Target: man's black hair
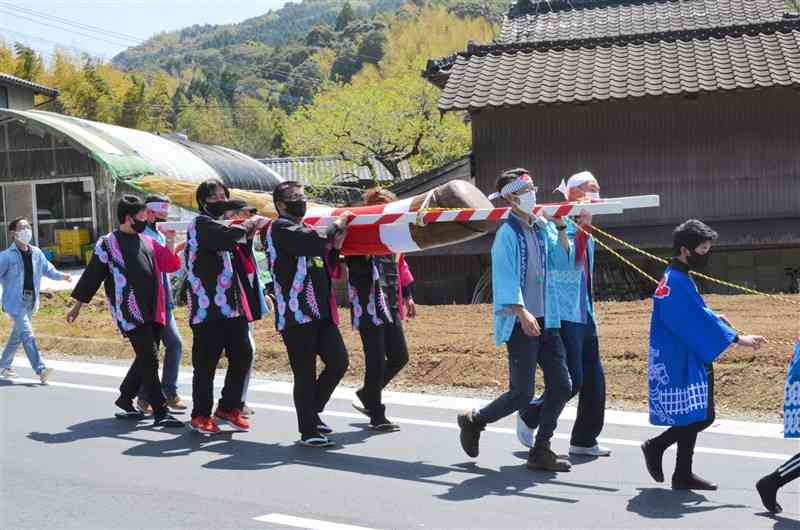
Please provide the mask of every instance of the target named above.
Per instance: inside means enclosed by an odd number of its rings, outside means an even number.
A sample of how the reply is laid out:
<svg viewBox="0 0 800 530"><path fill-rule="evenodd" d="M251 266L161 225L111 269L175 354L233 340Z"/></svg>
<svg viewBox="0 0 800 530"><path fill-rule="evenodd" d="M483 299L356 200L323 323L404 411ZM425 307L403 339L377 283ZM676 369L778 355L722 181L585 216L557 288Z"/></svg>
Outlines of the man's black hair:
<svg viewBox="0 0 800 530"><path fill-rule="evenodd" d="M207 199L215 193L221 187L224 191L226 198L230 198L230 193L228 187L218 179L208 179L199 185L196 191L196 200L199 207L202 211Z"/></svg>
<svg viewBox="0 0 800 530"><path fill-rule="evenodd" d="M496 190L499 194L504 186L505 187L509 183L517 179L521 175L529 173L527 169L523 168L512 169L503 171L496 181Z"/></svg>
<svg viewBox="0 0 800 530"><path fill-rule="evenodd" d="M684 247L693 252L699 245L707 241L715 241L719 234L704 223L695 219L691 219L686 221L674 229L673 234L673 251L676 256L680 254L681 247Z"/></svg>
<svg viewBox="0 0 800 530"><path fill-rule="evenodd" d="M13 219L8 225L8 230L9 232L16 231L17 225L18 225L20 221L27 221L27 218L23 216Z"/></svg>
<svg viewBox="0 0 800 530"><path fill-rule="evenodd" d="M146 197L144 201L145 204L162 202L163 203L171 203L171 200L167 196L160 194L151 194Z"/></svg>
<svg viewBox="0 0 800 530"><path fill-rule="evenodd" d="M133 217L146 208L145 203L137 196L125 194L120 199L117 208L117 219L120 224L124 224L127 216Z"/></svg>
<svg viewBox="0 0 800 530"><path fill-rule="evenodd" d="M273 202L277 204L277 202L281 202L286 203L288 198L293 190L304 188L302 184L296 181L284 181L279 184L273 191Z"/></svg>

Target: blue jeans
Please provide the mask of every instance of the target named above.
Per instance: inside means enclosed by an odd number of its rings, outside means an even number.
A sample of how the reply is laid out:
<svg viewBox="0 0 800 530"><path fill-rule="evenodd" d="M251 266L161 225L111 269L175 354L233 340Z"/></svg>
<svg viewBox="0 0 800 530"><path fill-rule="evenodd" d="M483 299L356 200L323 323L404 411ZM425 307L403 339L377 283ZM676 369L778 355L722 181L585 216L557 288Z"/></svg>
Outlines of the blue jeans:
<svg viewBox="0 0 800 530"><path fill-rule="evenodd" d="M597 443L597 439L604 425L604 416L606 395L604 371L599 353L599 348L595 325L591 321L587 324L562 321L560 335L566 350L566 363L572 383L572 387L569 398L579 395L577 414L571 437L571 445L583 447L594 447ZM530 404L523 418L528 426L534 428L538 425L543 401L550 390L546 388L544 394L537 400Z"/></svg>
<svg viewBox="0 0 800 530"><path fill-rule="evenodd" d="M165 325L162 331L161 341L164 345L165 351L161 382L162 389L165 396L170 397L177 394L177 382L182 354L182 338L178 329L177 324L172 311L172 307L168 306ZM138 394L139 398L147 399L142 386Z"/></svg>
<svg viewBox="0 0 800 530"><path fill-rule="evenodd" d="M549 392L541 407L537 439L550 440L555 430L558 419L568 399L571 383L565 360L565 350L557 330L543 330L542 335L535 337L528 336L522 330L521 325L517 323L507 344L509 365L509 390L473 415L476 422L485 424L494 422L515 412L525 413L534 394L535 372L537 363L542 366L545 386ZM544 322L540 319L540 327L544 329Z"/></svg>
<svg viewBox="0 0 800 530"><path fill-rule="evenodd" d="M22 344L23 348L34 371L38 374L42 372L46 367L42 359L35 340L34 333L31 320L34 306L34 296L23 295L23 312L15 315L8 315L14 320L14 325L0 360L0 370L10 368L19 345Z"/></svg>

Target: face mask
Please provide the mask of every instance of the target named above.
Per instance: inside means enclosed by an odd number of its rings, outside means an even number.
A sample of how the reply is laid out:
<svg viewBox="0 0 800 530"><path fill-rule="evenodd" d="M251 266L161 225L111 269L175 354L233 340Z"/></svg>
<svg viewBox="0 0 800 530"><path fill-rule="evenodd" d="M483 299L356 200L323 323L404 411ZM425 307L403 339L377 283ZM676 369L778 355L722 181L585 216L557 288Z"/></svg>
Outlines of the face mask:
<svg viewBox="0 0 800 530"><path fill-rule="evenodd" d="M307 209L307 202L304 200L298 200L296 201L285 201L286 206L285 211L291 216L299 219L304 217L306 213Z"/></svg>
<svg viewBox="0 0 800 530"><path fill-rule="evenodd" d="M231 201L227 201L207 202L204 206L204 211L211 217L217 219L221 217L228 211L237 209L238 204Z"/></svg>
<svg viewBox="0 0 800 530"><path fill-rule="evenodd" d="M519 202L519 208L527 214L532 215L532 212L537 203L536 194L534 191L530 191L518 196Z"/></svg>
<svg viewBox="0 0 800 530"><path fill-rule="evenodd" d="M693 252L689 255L687 259L689 268L695 271L701 271L705 269L708 265L710 257L711 252L710 251L705 254L700 254Z"/></svg>
<svg viewBox="0 0 800 530"><path fill-rule="evenodd" d="M29 229L22 229L17 231L15 237L18 241L24 244L29 244L32 238L32 231Z"/></svg>
<svg viewBox="0 0 800 530"><path fill-rule="evenodd" d="M145 230L147 226L147 222L143 220L133 219L133 221L131 225L132 229L137 233L140 234Z"/></svg>
<svg viewBox="0 0 800 530"><path fill-rule="evenodd" d="M600 193L598 192L586 192L585 195L586 198L592 200L599 200L600 198Z"/></svg>

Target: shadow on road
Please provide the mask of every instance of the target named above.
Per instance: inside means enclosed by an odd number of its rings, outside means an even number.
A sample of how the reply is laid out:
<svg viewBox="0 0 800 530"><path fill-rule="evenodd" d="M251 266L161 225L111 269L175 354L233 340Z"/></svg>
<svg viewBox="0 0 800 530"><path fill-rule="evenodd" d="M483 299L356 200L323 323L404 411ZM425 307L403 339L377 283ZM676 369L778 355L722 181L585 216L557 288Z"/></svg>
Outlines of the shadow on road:
<svg viewBox="0 0 800 530"><path fill-rule="evenodd" d="M661 488L639 488L639 493L628 501L627 511L639 514L643 517L653 519L678 519L690 514L699 513L728 508L748 508L748 506L740 504L719 504L713 503L705 496L692 491L678 491Z"/></svg>
<svg viewBox="0 0 800 530"><path fill-rule="evenodd" d="M757 516L773 520L775 523L772 530L797 530L800 526L800 520L796 519L792 519L779 515L767 512L756 513Z"/></svg>
<svg viewBox="0 0 800 530"><path fill-rule="evenodd" d="M209 469L239 471L261 471L288 465L303 466L404 480L445 487L447 491L436 497L451 501L465 501L478 499L488 496L516 496L560 503L578 503L577 499L537 494L527 491L541 484L557 484L562 486L613 492L618 490L553 480L557 474L528 471L524 466L505 466L497 470L479 467L472 462L450 466L435 465L422 461L404 461L374 456L348 454L340 450L346 447L363 443L372 436L384 436L364 429L341 432L334 435L337 446L324 450L303 447L295 444L264 443L234 438L232 431L212 436L206 436L187 430L178 432L176 436L159 440L145 439L135 436L135 432L148 429L150 420L138 422L103 417L69 426L65 432L55 433L31 432L27 438L46 444L61 444L106 437L130 441L136 443L121 454L131 457L162 458L184 457L201 452L222 457L205 462L202 466ZM462 481L462 474L475 475Z"/></svg>

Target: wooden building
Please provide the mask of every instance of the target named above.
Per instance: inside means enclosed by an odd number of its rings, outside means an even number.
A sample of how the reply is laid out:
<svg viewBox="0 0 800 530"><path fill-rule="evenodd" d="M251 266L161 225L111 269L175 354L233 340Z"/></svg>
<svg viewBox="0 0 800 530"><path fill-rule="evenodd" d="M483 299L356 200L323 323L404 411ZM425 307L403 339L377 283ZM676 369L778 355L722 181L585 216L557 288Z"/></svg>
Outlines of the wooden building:
<svg viewBox="0 0 800 530"><path fill-rule="evenodd" d="M720 237L710 271L713 275L773 292L790 288L789 269L800 269L800 80L800 18L781 0L699 0L622 2L617 0L538 1L520 0L506 15L499 38L491 44L470 44L467 49L448 58L429 61L425 76L444 90L439 103L442 112L467 111L472 123L474 170L477 186L489 193L498 174L506 168L527 167L540 187L539 200L556 200L550 193L564 177L588 169L600 180L604 197L659 194L662 207L596 219L597 224L631 243L664 255L669 254L672 228L687 218L699 218L718 230ZM623 266L601 254L599 286L626 277L618 270ZM484 238L444 253L486 254L492 238ZM640 260L655 275L663 267Z"/></svg>

